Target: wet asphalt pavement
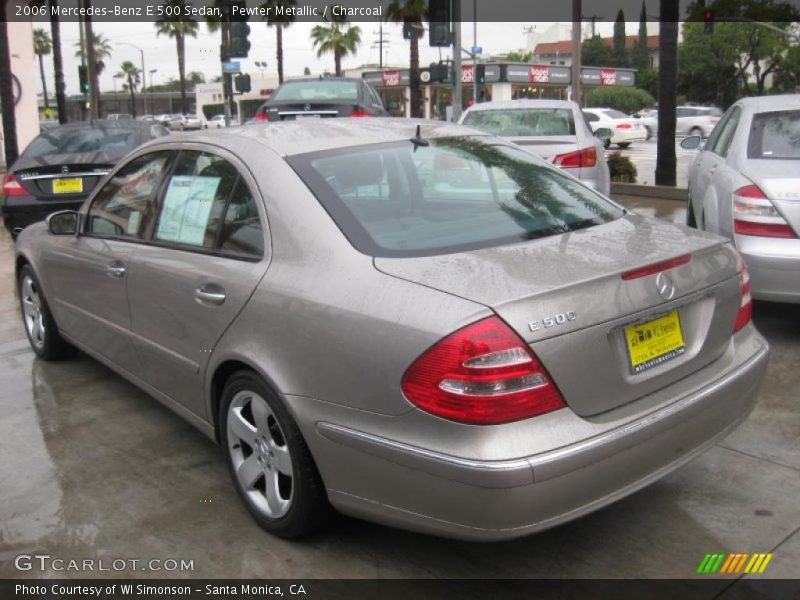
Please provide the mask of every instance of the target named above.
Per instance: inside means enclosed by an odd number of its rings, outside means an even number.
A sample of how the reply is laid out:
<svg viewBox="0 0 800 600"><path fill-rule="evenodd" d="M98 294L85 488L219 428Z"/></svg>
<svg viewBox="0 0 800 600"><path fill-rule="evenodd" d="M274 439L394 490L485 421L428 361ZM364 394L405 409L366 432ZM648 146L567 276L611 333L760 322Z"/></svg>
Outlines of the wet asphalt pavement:
<svg viewBox="0 0 800 600"><path fill-rule="evenodd" d="M13 279L13 244L0 227L0 578L110 576L106 573L16 569L15 556L42 553L65 559L192 560L193 571L141 571L141 564L109 575L142 577L375 578L692 577L706 552L774 552L774 557L763 577L799 577L800 569L800 306L757 304L754 321L773 346L771 360L756 410L736 431L699 458L669 476L634 495L579 520L511 543L478 544L437 539L345 518L338 519L329 530L293 543L272 537L258 528L237 498L219 449L169 410L86 355L54 364L36 360L24 334ZM620 199L625 203L662 218L682 221L682 204ZM718 578L719 590L730 589L732 578Z"/></svg>

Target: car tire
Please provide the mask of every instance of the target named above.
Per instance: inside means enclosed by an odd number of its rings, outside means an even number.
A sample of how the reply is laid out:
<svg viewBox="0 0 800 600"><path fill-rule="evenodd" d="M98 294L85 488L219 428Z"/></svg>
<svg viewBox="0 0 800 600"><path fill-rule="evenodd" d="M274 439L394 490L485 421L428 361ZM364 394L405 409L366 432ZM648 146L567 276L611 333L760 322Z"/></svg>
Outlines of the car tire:
<svg viewBox="0 0 800 600"><path fill-rule="evenodd" d="M648 126L645 126L646 132L646 141L650 140L651 139L653 135L652 128Z"/></svg>
<svg viewBox="0 0 800 600"><path fill-rule="evenodd" d="M609 139L605 139L604 141L603 139L603 148L605 149L609 149L611 144L610 140Z"/></svg>
<svg viewBox="0 0 800 600"><path fill-rule="evenodd" d="M689 136L699 136L702 138L701 139L705 137L702 129L698 127L693 127L689 132Z"/></svg>
<svg viewBox="0 0 800 600"><path fill-rule="evenodd" d="M332 513L322 481L310 452L294 420L277 394L255 372L245 370L234 373L227 381L222 392L219 418L220 438L230 473L238 493L256 522L267 531L282 538L291 539L305 535L319 528L327 522Z"/></svg>
<svg viewBox="0 0 800 600"><path fill-rule="evenodd" d="M617 145L620 149L624 149L628 148L631 144L630 142L625 142L621 143L618 143Z"/></svg>
<svg viewBox="0 0 800 600"><path fill-rule="evenodd" d="M28 265L24 265L20 271L18 282L18 294L25 331L34 352L41 359L51 361L67 358L75 354L76 349L61 337L38 280L32 268Z"/></svg>

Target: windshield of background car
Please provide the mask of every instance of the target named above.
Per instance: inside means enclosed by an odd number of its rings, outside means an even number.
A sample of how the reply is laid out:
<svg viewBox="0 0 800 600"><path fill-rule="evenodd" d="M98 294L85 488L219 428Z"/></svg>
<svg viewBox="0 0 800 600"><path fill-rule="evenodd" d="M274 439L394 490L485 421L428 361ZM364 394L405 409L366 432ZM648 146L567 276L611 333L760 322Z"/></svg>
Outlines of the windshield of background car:
<svg viewBox="0 0 800 600"><path fill-rule="evenodd" d="M326 80L314 80L283 83L271 96L270 100L283 101L304 101L327 100L358 100L358 90L356 82L348 81Z"/></svg>
<svg viewBox="0 0 800 600"><path fill-rule="evenodd" d="M556 136L575 135L575 127L572 111L567 109L519 108L521 109L504 109L478 110L467 113L463 124L491 134L502 136Z"/></svg>
<svg viewBox="0 0 800 600"><path fill-rule="evenodd" d="M787 111L760 113L755 115L751 125L747 151L748 158L765 159L800 159L800 111Z"/></svg>
<svg viewBox="0 0 800 600"><path fill-rule="evenodd" d="M345 148L291 157L288 161L313 192L355 248L367 255L393 257L435 255L509 244L572 231L611 221L621 216L623 211L596 193L537 158L519 149L499 143L496 138L452 137L415 143L411 140L385 144Z"/></svg>
<svg viewBox="0 0 800 600"><path fill-rule="evenodd" d="M114 127L96 127L94 128L65 128L51 129L42 133L31 142L23 154L28 158L33 158L56 154L73 154L103 152L112 151L116 154L124 154L133 149L138 145L139 132L137 130Z"/></svg>

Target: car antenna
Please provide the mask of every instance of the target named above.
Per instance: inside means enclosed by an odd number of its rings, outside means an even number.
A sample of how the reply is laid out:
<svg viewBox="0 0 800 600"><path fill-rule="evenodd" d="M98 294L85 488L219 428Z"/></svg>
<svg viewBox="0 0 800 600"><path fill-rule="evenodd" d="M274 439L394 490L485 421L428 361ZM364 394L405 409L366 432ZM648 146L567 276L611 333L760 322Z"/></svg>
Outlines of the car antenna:
<svg viewBox="0 0 800 600"><path fill-rule="evenodd" d="M416 131L415 137L410 139L410 140L414 146L414 153L420 145L426 147L430 145L430 142L426 140L421 137L421 127L418 123Z"/></svg>

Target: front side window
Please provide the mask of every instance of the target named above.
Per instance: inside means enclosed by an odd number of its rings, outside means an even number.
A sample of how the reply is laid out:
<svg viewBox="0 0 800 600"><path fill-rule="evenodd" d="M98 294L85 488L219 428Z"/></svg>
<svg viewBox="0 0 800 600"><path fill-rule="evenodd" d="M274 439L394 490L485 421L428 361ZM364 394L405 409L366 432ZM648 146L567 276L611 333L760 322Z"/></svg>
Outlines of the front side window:
<svg viewBox="0 0 800 600"><path fill-rule="evenodd" d="M765 159L800 159L800 110L761 113L754 115L751 126L748 141L748 158Z"/></svg>
<svg viewBox="0 0 800 600"><path fill-rule="evenodd" d="M171 153L167 152L158 152L137 157L119 170L104 186L95 197L89 209L85 233L101 236L108 236L141 239L154 211L154 197L156 188L161 180Z"/></svg>
<svg viewBox="0 0 800 600"><path fill-rule="evenodd" d="M741 111L738 107L734 107L729 118L727 120L713 146L712 151L721 156L726 157L734 136L738 124Z"/></svg>
<svg viewBox="0 0 800 600"><path fill-rule="evenodd" d="M356 249L371 256L415 256L441 254L513 243L581 229L618 218L623 212L596 193L522 150L478 137L453 137L425 141L428 145L414 144L412 140L358 148L347 148L292 157L289 162L324 206Z"/></svg>
<svg viewBox="0 0 800 600"><path fill-rule="evenodd" d="M463 124L498 136L560 136L575 135L575 126L571 110L560 109L522 108L516 109L478 110L469 112L465 118Z"/></svg>

